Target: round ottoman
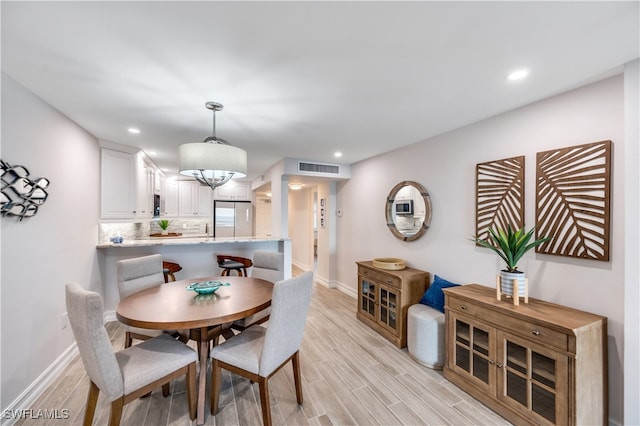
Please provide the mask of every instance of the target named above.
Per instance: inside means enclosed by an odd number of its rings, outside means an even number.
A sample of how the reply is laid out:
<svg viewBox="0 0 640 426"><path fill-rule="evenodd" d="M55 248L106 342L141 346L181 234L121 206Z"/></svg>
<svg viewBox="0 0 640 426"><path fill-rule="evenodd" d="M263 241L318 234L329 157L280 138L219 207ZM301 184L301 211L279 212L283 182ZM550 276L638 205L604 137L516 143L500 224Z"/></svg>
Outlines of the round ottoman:
<svg viewBox="0 0 640 426"><path fill-rule="evenodd" d="M445 315L438 310L422 304L416 304L409 307L408 311L407 328L407 346L409 354L415 361L427 367L440 370L444 365L445 343Z"/></svg>

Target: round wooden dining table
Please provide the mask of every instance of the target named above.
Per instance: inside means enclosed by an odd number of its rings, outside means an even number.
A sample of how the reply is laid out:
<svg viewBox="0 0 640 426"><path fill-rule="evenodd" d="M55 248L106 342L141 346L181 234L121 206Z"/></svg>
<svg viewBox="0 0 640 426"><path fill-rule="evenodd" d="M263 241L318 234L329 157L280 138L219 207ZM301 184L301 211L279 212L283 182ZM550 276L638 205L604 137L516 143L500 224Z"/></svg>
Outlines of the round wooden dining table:
<svg viewBox="0 0 640 426"><path fill-rule="evenodd" d="M198 342L200 365L198 387L197 424L202 425L205 420L205 403L206 373L209 354L209 342L222 332L225 325L254 314L270 306L273 287L271 282L256 278L246 277L224 276L192 279L172 282L152 287L133 294L119 302L116 309L117 319L127 325L140 328L165 330L169 329L190 330L190 337ZM191 284L204 281L218 281L231 284L221 287L213 294L200 295L185 288Z"/></svg>

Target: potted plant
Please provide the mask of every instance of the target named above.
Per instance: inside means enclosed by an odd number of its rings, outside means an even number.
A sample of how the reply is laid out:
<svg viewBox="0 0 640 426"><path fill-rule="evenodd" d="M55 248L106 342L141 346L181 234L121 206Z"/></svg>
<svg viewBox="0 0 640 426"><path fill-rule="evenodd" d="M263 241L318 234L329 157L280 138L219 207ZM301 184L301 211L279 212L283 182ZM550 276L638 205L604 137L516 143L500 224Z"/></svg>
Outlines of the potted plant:
<svg viewBox="0 0 640 426"><path fill-rule="evenodd" d="M165 219L161 219L156 222L161 229L162 229L161 234L164 235L168 235L168 229L170 222L169 220Z"/></svg>
<svg viewBox="0 0 640 426"><path fill-rule="evenodd" d="M489 238L485 240L476 237L471 240L483 247L489 248L498 254L506 264L506 269L500 270L502 292L508 294L513 294L513 279L517 280L518 284L518 296L524 295L525 278L525 274L517 269L517 264L526 252L550 240L552 237L544 237L531 241L535 228L526 232L524 227L514 231L512 227L508 226L506 231L499 229L495 230L489 227Z"/></svg>

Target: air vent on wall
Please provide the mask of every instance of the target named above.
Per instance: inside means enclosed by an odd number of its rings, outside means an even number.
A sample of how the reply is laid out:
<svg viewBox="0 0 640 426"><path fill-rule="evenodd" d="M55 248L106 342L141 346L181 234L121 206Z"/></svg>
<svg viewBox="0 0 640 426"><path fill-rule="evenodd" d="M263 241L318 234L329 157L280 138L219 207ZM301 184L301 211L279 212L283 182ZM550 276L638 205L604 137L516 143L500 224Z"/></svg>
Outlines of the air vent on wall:
<svg viewBox="0 0 640 426"><path fill-rule="evenodd" d="M340 166L336 165L322 164L316 163L302 162L298 162L298 171L301 172L325 173L330 174L340 174Z"/></svg>

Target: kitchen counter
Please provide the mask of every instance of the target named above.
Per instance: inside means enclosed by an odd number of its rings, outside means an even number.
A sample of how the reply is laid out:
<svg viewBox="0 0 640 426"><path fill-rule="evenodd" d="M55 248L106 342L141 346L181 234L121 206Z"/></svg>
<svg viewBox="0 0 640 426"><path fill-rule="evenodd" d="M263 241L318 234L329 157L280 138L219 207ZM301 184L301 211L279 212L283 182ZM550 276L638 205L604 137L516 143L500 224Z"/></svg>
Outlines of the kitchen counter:
<svg viewBox="0 0 640 426"><path fill-rule="evenodd" d="M211 244L227 244L232 243L243 244L255 242L282 242L286 240L279 238L260 238L256 237L238 238L216 238L204 236L181 236L179 237L161 237L145 239L125 240L121 243L104 243L96 245L97 249L114 248L141 247L163 246L186 245Z"/></svg>
<svg viewBox="0 0 640 426"><path fill-rule="evenodd" d="M240 256L252 259L255 251L261 250L282 252L284 256L285 279L291 277L292 258L291 249L291 240L277 237L254 238L215 238L195 235L174 237L151 237L147 239L126 239L121 243L101 243L96 246L98 265L106 315L108 320L115 319L113 311L119 300L119 296L117 288L117 262L122 259L133 258L157 253L162 255L163 260L177 263L182 266L182 270L176 273L177 280L204 277L212 277L219 276L221 272L216 260L216 255L223 254Z"/></svg>

